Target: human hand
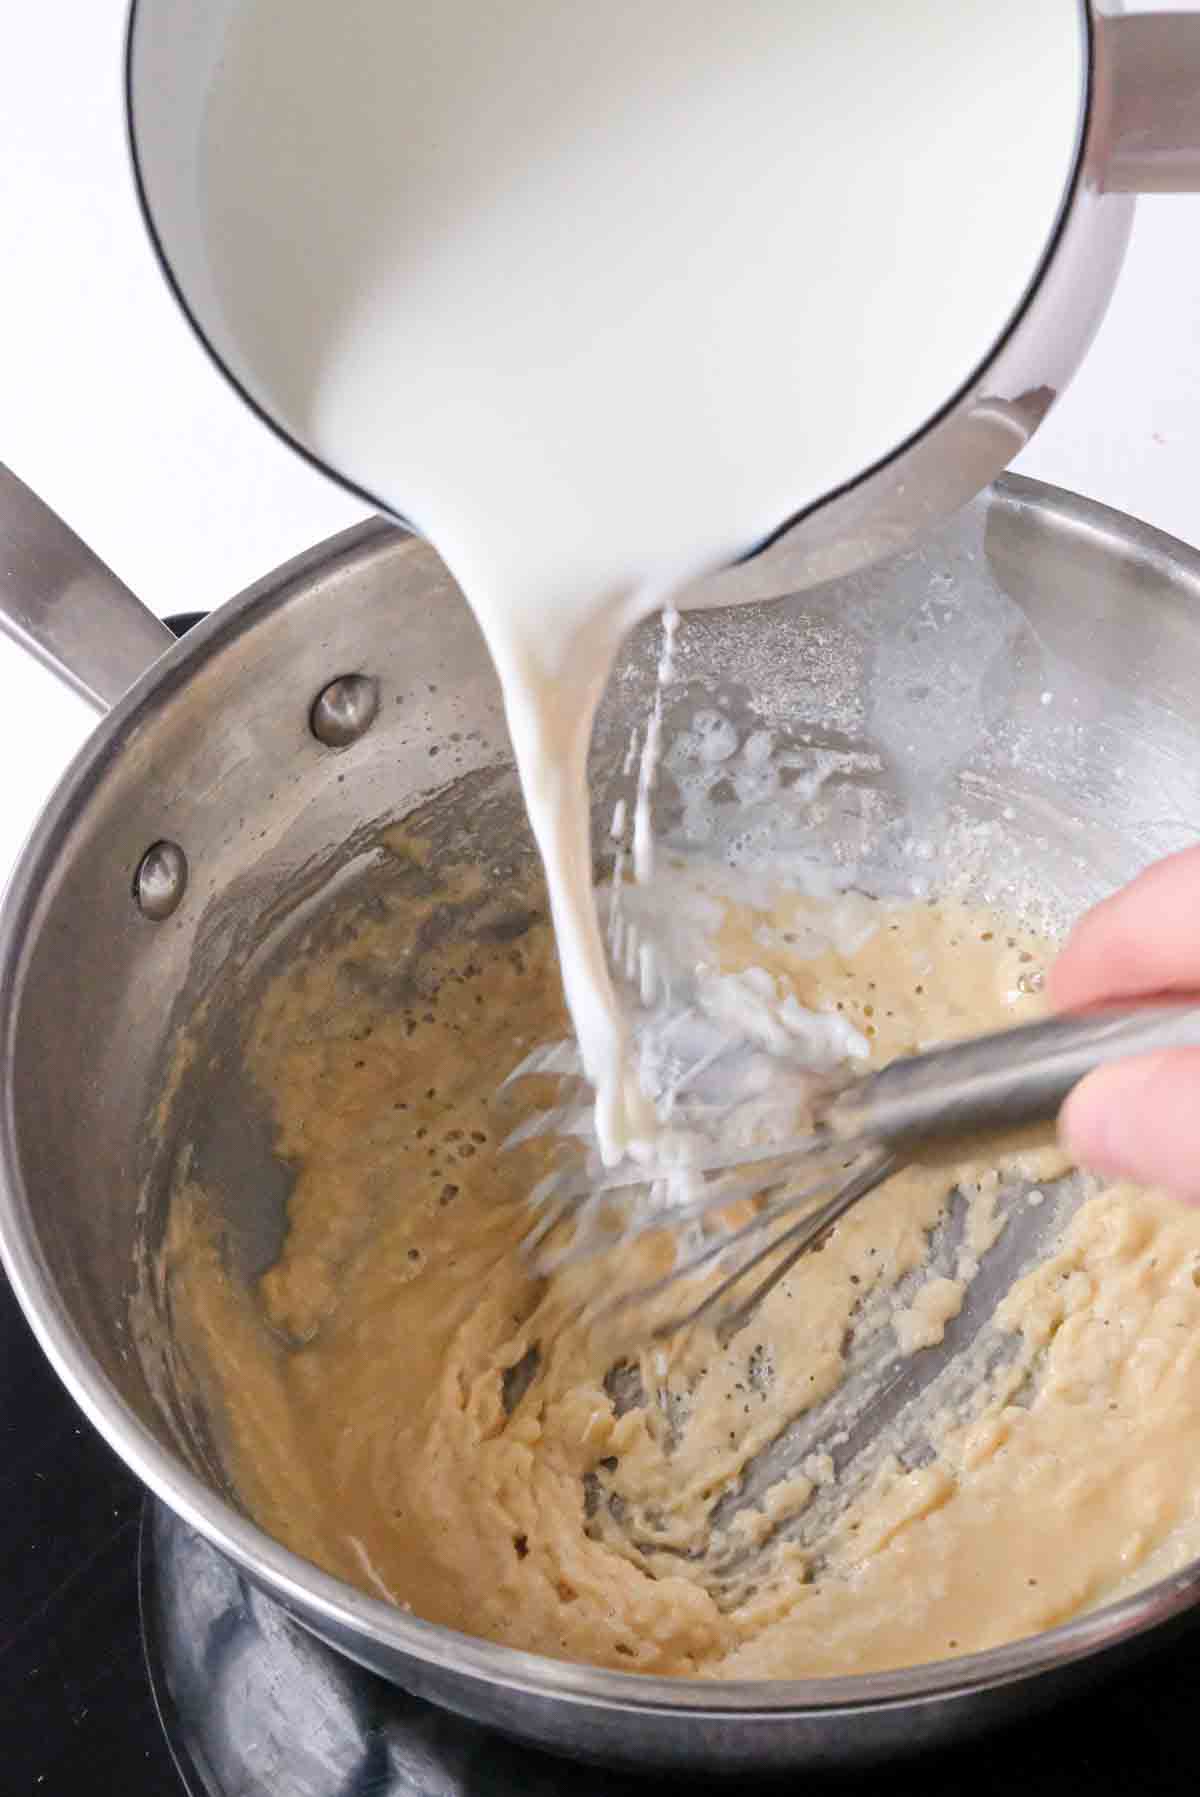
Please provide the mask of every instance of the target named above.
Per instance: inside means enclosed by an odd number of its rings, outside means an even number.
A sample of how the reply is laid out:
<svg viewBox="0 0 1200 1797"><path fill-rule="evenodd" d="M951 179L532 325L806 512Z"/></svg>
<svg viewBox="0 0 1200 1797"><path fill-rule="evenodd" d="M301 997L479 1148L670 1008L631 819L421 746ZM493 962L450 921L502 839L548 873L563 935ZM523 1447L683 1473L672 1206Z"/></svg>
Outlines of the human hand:
<svg viewBox="0 0 1200 1797"><path fill-rule="evenodd" d="M1177 993L1200 995L1200 848L1193 848L1159 862L1083 918L1049 972L1048 993L1055 1010L1074 1010ZM1200 1203L1200 1049L1183 1049L1134 1058L1098 1069L1077 1086L1062 1109L1059 1128L1065 1147L1080 1164L1097 1172L1163 1188L1186 1200Z"/></svg>

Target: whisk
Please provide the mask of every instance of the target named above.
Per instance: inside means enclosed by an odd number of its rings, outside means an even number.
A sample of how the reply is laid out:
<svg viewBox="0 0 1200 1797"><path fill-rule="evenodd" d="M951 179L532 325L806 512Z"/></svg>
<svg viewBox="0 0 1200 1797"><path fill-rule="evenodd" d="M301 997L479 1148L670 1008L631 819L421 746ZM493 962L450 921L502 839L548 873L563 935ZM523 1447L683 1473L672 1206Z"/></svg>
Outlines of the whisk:
<svg viewBox="0 0 1200 1797"><path fill-rule="evenodd" d="M676 1135L668 1144L681 1158L649 1166L628 1160L613 1168L565 1168L552 1173L532 1194L538 1217L525 1242L533 1269L547 1275L659 1229L677 1233L676 1259L668 1272L651 1283L618 1292L602 1304L605 1312L649 1310L665 1301L668 1311L647 1332L662 1339L704 1319L718 1319L722 1335L735 1333L800 1259L824 1244L837 1222L920 1151L1052 1120L1072 1088L1090 1071L1116 1059L1200 1044L1200 1006L1193 1001L1048 1019L901 1058L870 1074L796 1075L802 1086L790 1112L808 1116L803 1132L739 1149L715 1147L711 1135ZM531 1120L517 1135L539 1134L552 1125L580 1135L583 1110L564 1107ZM696 1275L715 1278L696 1302L671 1304ZM543 1057L537 1071L565 1070L566 1058ZM752 1212L747 1220L728 1221L734 1206Z"/></svg>

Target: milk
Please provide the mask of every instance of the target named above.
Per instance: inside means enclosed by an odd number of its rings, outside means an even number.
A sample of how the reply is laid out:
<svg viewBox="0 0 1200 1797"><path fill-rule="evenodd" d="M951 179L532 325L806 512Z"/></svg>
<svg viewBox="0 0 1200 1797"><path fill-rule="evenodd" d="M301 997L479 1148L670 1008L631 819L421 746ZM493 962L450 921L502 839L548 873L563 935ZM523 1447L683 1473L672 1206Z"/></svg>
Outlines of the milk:
<svg viewBox="0 0 1200 1797"><path fill-rule="evenodd" d="M651 1125L632 1074L593 905L584 766L593 714L616 648L632 624L697 576L751 550L796 514L893 452L968 382L1016 313L1048 246L1072 171L1083 75L1081 7L1068 0L687 0L241 0L209 98L203 166L212 276L255 397L314 453L430 538L462 585L494 655L531 822L544 859L566 993L609 1158L637 1145Z"/></svg>

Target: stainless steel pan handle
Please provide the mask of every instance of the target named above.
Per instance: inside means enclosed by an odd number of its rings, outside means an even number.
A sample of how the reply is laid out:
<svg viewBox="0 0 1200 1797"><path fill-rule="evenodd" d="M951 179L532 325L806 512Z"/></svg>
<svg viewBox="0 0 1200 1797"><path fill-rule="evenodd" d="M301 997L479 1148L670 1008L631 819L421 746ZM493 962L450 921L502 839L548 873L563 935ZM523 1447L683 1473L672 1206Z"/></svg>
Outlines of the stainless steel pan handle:
<svg viewBox="0 0 1200 1797"><path fill-rule="evenodd" d="M66 524L5 466L0 463L0 627L100 712L107 711L174 642L171 631L128 589Z"/></svg>
<svg viewBox="0 0 1200 1797"><path fill-rule="evenodd" d="M1111 145L1103 182L1104 190L1111 193L1200 192L1200 12L1127 15L1106 19L1099 24L1103 49L1111 61L1113 101Z"/></svg>

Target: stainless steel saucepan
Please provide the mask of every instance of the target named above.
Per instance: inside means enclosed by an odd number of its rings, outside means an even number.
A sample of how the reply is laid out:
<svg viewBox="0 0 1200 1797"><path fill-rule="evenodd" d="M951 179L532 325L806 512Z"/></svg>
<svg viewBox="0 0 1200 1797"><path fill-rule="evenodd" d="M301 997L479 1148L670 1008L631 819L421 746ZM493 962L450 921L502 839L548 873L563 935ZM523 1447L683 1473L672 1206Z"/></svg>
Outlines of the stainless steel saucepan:
<svg viewBox="0 0 1200 1797"><path fill-rule="evenodd" d="M90 1419L149 1487L317 1635L416 1694L567 1754L619 1763L729 1770L859 1761L962 1735L1056 1695L1180 1617L1200 1596L1200 1564L1066 1627L994 1651L895 1673L831 1680L720 1684L607 1672L504 1649L424 1622L325 1575L264 1534L232 1497L216 1442L175 1355L169 1299L153 1277L172 1169L186 1143L220 1199L237 1271L247 1279L271 1261L280 1239L287 1175L237 1073L238 1025L261 965L315 919L385 893L397 863L379 845L388 824L427 805L432 840L494 868L531 858L491 666L468 610L429 548L378 520L320 546L218 610L178 643L18 481L0 480L0 620L107 712L56 790L12 878L0 917L0 1249L12 1283L49 1357ZM1200 554L1127 518L1038 484L1011 479L993 488L926 545L862 576L755 608L711 609L684 621L668 733L717 696L741 734L769 729L801 774L760 820L772 847L843 860L863 885L896 891L951 864L992 897L1069 916L1160 854L1195 838L1200 820ZM656 641L648 630L631 644L598 727L593 772L599 811L607 816L629 729L653 688ZM183 1071L160 1128L160 1103L174 1044L204 1001L203 1050ZM687 811L666 773L662 827L686 832Z"/></svg>
<svg viewBox="0 0 1200 1797"><path fill-rule="evenodd" d="M764 591L795 590L850 571L901 548L984 488L1024 447L1079 366L1107 307L1123 261L1137 193L1200 191L1200 12L1124 15L1119 0L1040 0L1078 23L1080 86L1061 97L1074 131L1074 151L1039 265L996 342L979 342L977 367L878 462L780 525L766 552L703 591L709 603L757 599ZM131 0L125 95L139 197L162 269L203 345L235 388L288 442L319 463L320 452L287 381L270 363L273 328L262 324L262 299L256 289L221 298L200 151L212 81L239 0ZM334 302L308 268L303 249L265 216L256 221L271 281L305 308L306 328L319 333ZM939 32L971 32L971 8L943 7ZM982 178L972 206L1002 206L1004 195ZM344 78L339 15L330 13L330 52ZM354 194L313 191L312 204L354 207ZM325 470L357 491L363 470L342 466ZM308 95L314 124L299 129L318 129L330 110ZM947 107L971 105L971 94L957 91L944 97ZM948 246L962 222L951 213L944 220ZM903 73L867 74L862 79L903 79ZM801 230L800 213L780 228ZM396 192L403 194L403 169L396 171ZM1024 128L1014 109L1012 135ZM983 65L979 84L996 77Z"/></svg>

